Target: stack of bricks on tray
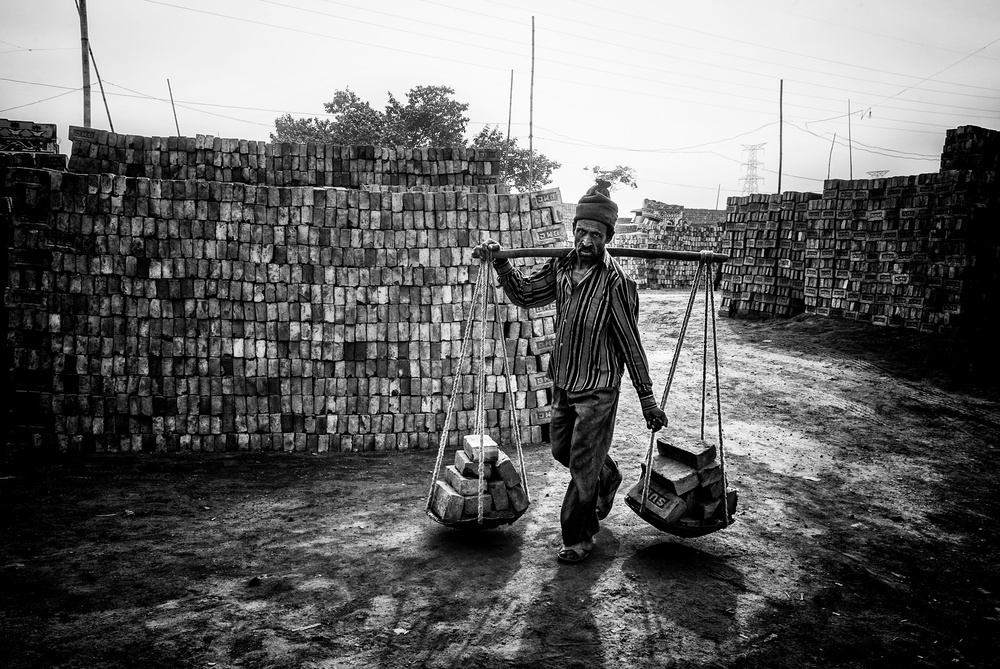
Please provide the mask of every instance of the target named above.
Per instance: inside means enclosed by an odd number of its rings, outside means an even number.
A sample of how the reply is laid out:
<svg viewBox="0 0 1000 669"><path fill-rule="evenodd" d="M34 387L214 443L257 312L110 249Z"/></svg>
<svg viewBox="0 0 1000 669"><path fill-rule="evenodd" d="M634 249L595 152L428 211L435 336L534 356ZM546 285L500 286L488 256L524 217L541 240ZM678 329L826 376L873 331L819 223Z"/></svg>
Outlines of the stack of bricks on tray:
<svg viewBox="0 0 1000 669"><path fill-rule="evenodd" d="M644 510L664 523L693 527L698 527L714 520L722 520L723 514L722 500L727 499L730 516L735 511L736 491L726 492L722 467L715 445L699 440L669 442L660 438L657 442L657 453L653 455L649 490ZM635 508L641 508L646 466L643 462L643 475L627 494L635 504Z"/></svg>
<svg viewBox="0 0 1000 669"><path fill-rule="evenodd" d="M478 519L481 510L484 519L512 519L518 517L529 505L528 498L516 466L489 435L472 434L464 436L464 447L456 451L454 463L445 468L443 477L435 482L431 502L431 510L442 522L451 523L463 520Z"/></svg>

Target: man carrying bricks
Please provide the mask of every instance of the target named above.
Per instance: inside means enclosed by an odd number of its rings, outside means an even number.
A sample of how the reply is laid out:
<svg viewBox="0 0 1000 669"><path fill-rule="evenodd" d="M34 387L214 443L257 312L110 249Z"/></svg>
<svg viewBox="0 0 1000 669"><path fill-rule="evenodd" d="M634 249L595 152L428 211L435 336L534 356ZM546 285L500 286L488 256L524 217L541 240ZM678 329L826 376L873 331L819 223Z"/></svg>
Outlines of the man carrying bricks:
<svg viewBox="0 0 1000 669"><path fill-rule="evenodd" d="M598 181L579 202L574 217L574 249L564 258L550 260L526 277L507 260L493 257L502 247L490 238L474 248L473 257L491 260L506 295L514 304L531 309L556 301L555 340L548 371L554 383L549 437L554 458L570 470L571 479L563 501L560 520L564 547L558 552L559 561L577 563L590 555L600 523L609 513L622 478L616 462L609 455L616 418L621 378L627 367L649 429L658 430L667 423L667 417L655 402L647 361L638 333L638 298L636 284L604 248L614 233L619 208L609 197L607 181Z"/></svg>

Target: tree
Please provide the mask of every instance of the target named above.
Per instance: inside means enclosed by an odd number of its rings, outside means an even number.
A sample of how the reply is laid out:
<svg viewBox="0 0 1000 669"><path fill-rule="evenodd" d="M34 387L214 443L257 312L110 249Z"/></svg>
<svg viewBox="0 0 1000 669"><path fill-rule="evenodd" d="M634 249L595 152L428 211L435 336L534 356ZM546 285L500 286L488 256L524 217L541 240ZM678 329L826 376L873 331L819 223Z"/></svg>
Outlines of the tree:
<svg viewBox="0 0 1000 669"><path fill-rule="evenodd" d="M390 92L385 114L385 127L382 136L382 145L414 147L444 147L465 146L464 134L468 120L464 115L469 105L455 101L448 96L455 94L453 89L441 86L418 86L407 92L407 104L402 106Z"/></svg>
<svg viewBox="0 0 1000 669"><path fill-rule="evenodd" d="M348 89L336 91L332 101L324 104L325 111L335 118L328 120L309 118L296 120L287 114L275 120L276 132L270 135L273 142L317 142L344 145L359 145L429 147L465 146L464 134L468 119L463 115L469 105L450 99L455 90L442 86L418 86L408 91L406 104L401 104L390 92L388 103L384 112L372 108L369 102L361 100L356 94Z"/></svg>
<svg viewBox="0 0 1000 669"><path fill-rule="evenodd" d="M516 137L508 140L497 126L486 125L472 140L471 146L479 148L501 148L501 158L500 173L505 183L517 192L523 193L539 190L551 182L551 174L562 165L535 151L532 161L532 151L518 147ZM532 181L532 171L535 177Z"/></svg>
<svg viewBox="0 0 1000 669"><path fill-rule="evenodd" d="M609 170L603 170L596 164L593 168L584 167L592 171L596 180L604 180L610 183L610 189L613 190L620 186L628 186L635 190L638 186L635 176L634 169L630 167L618 165L613 169Z"/></svg>

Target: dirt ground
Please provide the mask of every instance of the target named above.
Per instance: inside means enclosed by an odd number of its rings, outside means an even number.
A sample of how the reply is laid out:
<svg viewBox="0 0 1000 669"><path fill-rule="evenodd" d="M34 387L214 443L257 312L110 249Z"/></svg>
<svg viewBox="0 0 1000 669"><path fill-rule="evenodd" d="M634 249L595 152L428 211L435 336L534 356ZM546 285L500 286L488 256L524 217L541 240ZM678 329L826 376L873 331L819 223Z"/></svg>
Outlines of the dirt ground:
<svg viewBox="0 0 1000 669"><path fill-rule="evenodd" d="M45 464L6 460L0 478L0 666L21 668L371 667L605 667L996 667L1000 634L997 479L1000 393L994 375L958 341L816 317L787 320L718 320L724 433L730 483L741 495L735 525L706 537L684 540L659 532L621 502L649 442L634 393L626 380L614 447L627 479L593 553L582 565L559 565L558 509L568 477L541 444L525 448L532 506L516 524L471 533L443 527L424 515L435 452L70 457ZM643 340L661 393L676 339L687 291L660 291L641 294ZM684 351L667 407L669 435L694 434L700 427L701 345L694 339Z"/></svg>

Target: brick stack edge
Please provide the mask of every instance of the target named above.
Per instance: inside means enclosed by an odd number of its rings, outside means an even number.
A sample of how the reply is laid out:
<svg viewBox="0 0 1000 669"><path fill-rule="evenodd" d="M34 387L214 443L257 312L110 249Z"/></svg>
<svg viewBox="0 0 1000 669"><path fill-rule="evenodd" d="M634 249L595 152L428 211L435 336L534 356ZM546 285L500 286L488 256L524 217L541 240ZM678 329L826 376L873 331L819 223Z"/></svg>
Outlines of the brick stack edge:
<svg viewBox="0 0 1000 669"><path fill-rule="evenodd" d="M510 247L565 244L557 190L519 195L497 193L497 185L417 185L414 189L371 183L363 189L272 185L66 172L14 166L3 169L8 238L7 333L13 391L8 414L9 446L76 451L394 450L438 447L455 378L459 389L448 444L456 447L475 422L475 369L457 363L478 269L470 248L487 235ZM495 332L486 338L486 425L498 443L512 442L510 410L497 333L503 332L514 373L514 407L523 443L544 441L551 387L544 374L552 335L552 311L523 311L500 299ZM405 171L431 171L426 162L396 164ZM339 164L352 174L370 174L351 159ZM481 353L478 329L473 335L473 359ZM475 170L492 171L497 165L482 161Z"/></svg>
<svg viewBox="0 0 1000 669"><path fill-rule="evenodd" d="M723 270L721 314L731 316L754 314L789 316L804 312L926 332L950 333L988 329L996 320L998 289L1000 285L1000 183L995 172L1000 151L1000 132L967 126L947 131L941 172L876 179L826 180L822 194L789 192L728 198L721 251L732 257Z"/></svg>

